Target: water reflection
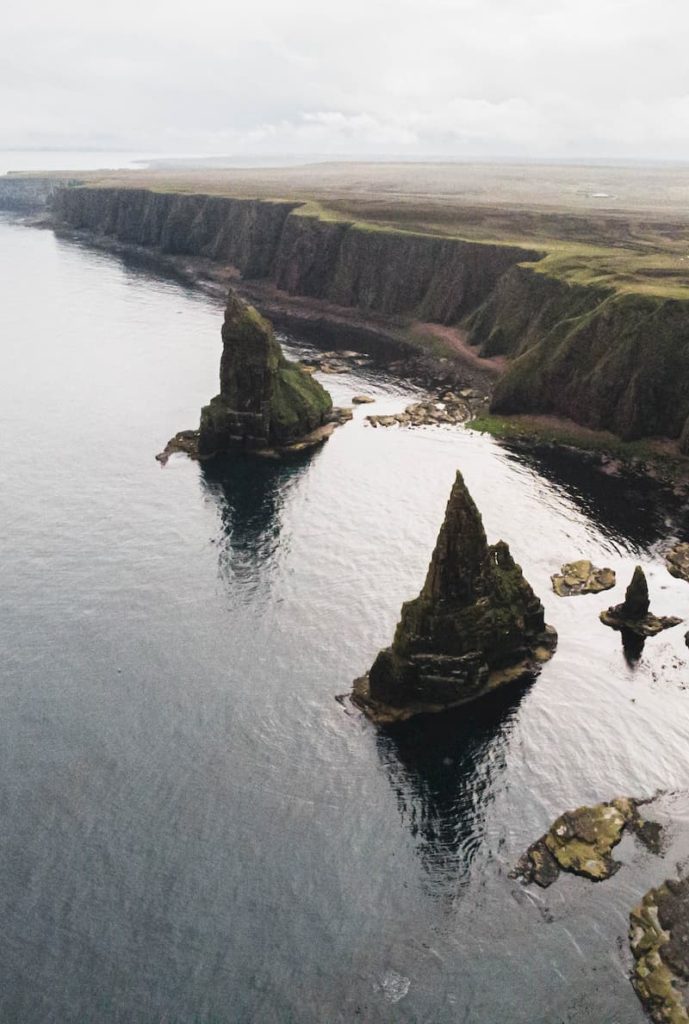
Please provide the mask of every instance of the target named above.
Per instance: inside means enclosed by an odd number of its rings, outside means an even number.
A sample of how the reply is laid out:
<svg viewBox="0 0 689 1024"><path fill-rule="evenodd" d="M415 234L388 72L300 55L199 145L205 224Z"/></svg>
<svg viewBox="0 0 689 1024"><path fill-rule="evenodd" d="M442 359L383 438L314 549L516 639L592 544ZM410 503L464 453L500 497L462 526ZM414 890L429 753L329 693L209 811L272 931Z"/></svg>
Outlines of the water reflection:
<svg viewBox="0 0 689 1024"><path fill-rule="evenodd" d="M455 894L482 842L485 811L498 777L505 767L507 747L525 692L523 687L512 687L504 693L444 714L425 716L379 732L377 742L379 754L387 770L403 822L417 840L420 857L434 884Z"/></svg>
<svg viewBox="0 0 689 1024"><path fill-rule="evenodd" d="M638 551L646 550L659 539L667 535L669 523L681 512L681 500L668 488L655 480L638 478L628 474L610 475L580 453L562 446L557 448L546 446L530 449L508 442L501 442L515 460L534 469L543 477L560 487L597 527L605 535L615 542L622 542Z"/></svg>
<svg viewBox="0 0 689 1024"><path fill-rule="evenodd" d="M642 655L645 646L646 638L627 628L621 629L621 637L624 656L627 663L630 667L635 667Z"/></svg>
<svg viewBox="0 0 689 1024"><path fill-rule="evenodd" d="M201 480L206 491L217 504L222 529L217 540L220 574L227 581L255 585L265 574L280 549L284 549L286 541L280 537L283 509L288 495L310 463L308 457L282 462L248 456L238 455L225 458L218 458L202 466Z"/></svg>

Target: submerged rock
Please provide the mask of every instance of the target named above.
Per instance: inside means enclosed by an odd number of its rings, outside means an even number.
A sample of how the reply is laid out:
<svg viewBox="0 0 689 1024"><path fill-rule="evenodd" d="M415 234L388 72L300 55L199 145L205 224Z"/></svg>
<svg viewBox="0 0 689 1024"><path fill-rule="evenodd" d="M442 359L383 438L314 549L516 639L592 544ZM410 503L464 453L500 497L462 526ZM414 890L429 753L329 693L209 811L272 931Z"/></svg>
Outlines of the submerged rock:
<svg viewBox="0 0 689 1024"><path fill-rule="evenodd" d="M626 828L631 829L648 848L657 853L660 849L661 827L657 823L645 821L638 812L639 802L629 798L617 798L608 803L586 806L565 813L556 819L546 833L530 846L517 865L512 877L522 877L527 883L535 882L544 889L557 879L561 870L584 876L593 881L608 879L622 865L612 859L611 851L619 843Z"/></svg>
<svg viewBox="0 0 689 1024"><path fill-rule="evenodd" d="M382 724L400 721L421 713L437 712L474 700L510 682L536 675L542 662L551 657L557 640L556 631L545 625L543 608L503 541L489 547L479 512L458 471L424 585L418 598L404 604L392 646L380 652L367 676L355 681L352 698L372 720Z"/></svg>
<svg viewBox="0 0 689 1024"><path fill-rule="evenodd" d="M630 914L630 945L635 961L632 980L636 992L652 1020L660 1024L689 1024L689 877L679 880L669 880L659 887L648 892Z"/></svg>
<svg viewBox="0 0 689 1024"><path fill-rule="evenodd" d="M202 409L198 440L198 454L203 457L238 449L274 449L300 442L325 425L332 413L332 402L328 392L299 365L286 359L269 323L257 311L230 292L222 330L223 350L220 367L220 394Z"/></svg>
<svg viewBox="0 0 689 1024"><path fill-rule="evenodd" d="M579 560L574 562L561 565L561 574L554 574L551 578L554 592L562 597L601 592L613 588L616 583L616 574L611 568L595 568L589 560Z"/></svg>
<svg viewBox="0 0 689 1024"><path fill-rule="evenodd" d="M689 543L679 543L665 554L666 564L669 572L674 576L689 582Z"/></svg>
<svg viewBox="0 0 689 1024"><path fill-rule="evenodd" d="M600 618L603 623L617 630L627 631L644 637L656 635L663 630L680 624L682 619L672 616L656 616L649 612L650 605L647 582L642 568L637 566L626 592L624 602L600 613Z"/></svg>

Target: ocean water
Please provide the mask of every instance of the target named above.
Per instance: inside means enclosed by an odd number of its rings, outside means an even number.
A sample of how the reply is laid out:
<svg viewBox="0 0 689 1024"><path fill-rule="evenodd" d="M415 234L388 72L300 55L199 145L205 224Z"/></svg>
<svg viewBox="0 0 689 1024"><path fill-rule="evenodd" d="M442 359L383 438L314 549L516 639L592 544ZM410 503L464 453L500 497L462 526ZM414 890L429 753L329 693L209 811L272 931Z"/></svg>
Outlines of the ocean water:
<svg viewBox="0 0 689 1024"><path fill-rule="evenodd" d="M627 912L646 889L674 872L688 829L680 797L665 798L670 830L666 856L653 857L625 838L620 872L600 886L567 875L545 893L508 878L516 859L559 812L582 803L689 787L687 653L681 626L649 641L638 663L628 663L617 634L598 623L599 610L618 601L637 561L647 569L654 611L689 616L689 587L665 572L661 551L682 524L656 491L595 473L571 458L527 459L465 429L372 430L365 414L401 409L415 396L412 388L371 370L322 378L341 404L361 390L376 396L314 456L287 465L237 458L208 470L178 455L163 469L153 458L174 432L197 423L199 407L217 390L221 311L216 301L112 257L6 217L0 220L0 284L3 331L0 347L0 565L0 1021L29 1023L332 1024L343 1022L423 1024L641 1024L645 1017L628 983ZM559 650L534 685L451 715L383 733L336 700L391 638L401 604L421 587L455 472L460 467L482 511L490 540L507 540L560 634ZM563 561L584 556L617 569L620 583L610 593L560 601L549 588L549 577Z"/></svg>

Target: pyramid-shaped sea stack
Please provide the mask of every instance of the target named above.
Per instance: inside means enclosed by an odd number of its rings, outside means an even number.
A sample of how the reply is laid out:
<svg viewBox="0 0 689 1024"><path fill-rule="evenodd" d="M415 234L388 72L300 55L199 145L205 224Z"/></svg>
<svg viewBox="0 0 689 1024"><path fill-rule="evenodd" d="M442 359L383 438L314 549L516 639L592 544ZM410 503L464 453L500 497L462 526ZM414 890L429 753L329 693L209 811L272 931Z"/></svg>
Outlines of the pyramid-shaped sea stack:
<svg viewBox="0 0 689 1024"><path fill-rule="evenodd" d="M392 646L380 652L367 676L355 681L352 699L373 720L382 724L401 721L418 714L442 711L476 699L509 682L535 675L541 663L551 657L557 641L556 632L544 623L544 609L502 540L489 547L479 512L458 471L424 585L418 598L404 604Z"/></svg>

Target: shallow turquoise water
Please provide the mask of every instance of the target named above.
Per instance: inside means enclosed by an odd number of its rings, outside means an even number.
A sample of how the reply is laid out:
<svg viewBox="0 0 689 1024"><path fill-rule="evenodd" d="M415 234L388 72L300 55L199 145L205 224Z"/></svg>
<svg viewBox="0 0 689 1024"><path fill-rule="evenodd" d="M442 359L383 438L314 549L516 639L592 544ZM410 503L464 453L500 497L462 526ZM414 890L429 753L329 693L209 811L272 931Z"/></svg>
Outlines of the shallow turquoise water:
<svg viewBox="0 0 689 1024"><path fill-rule="evenodd" d="M216 302L101 254L7 219L0 222L3 329L0 353L1 614L0 813L0 1020L11 1022L238 1022L328 1024L341 1021L509 1024L637 1024L645 1019L627 980L626 914L642 892L674 869L673 852L658 860L624 843L625 867L603 887L567 877L546 893L524 889L507 875L522 850L565 808L614 796L688 787L689 700L683 626L649 642L636 668L626 663L618 635L598 624L598 611L620 598L636 560L647 568L655 611L689 615L689 590L662 567L663 537L677 528L655 497L562 460L538 465L464 429L371 430L363 417L409 404L411 390L366 373L322 378L340 403L364 389L377 396L316 455L288 466L237 459L208 472L178 456L162 470L152 457L178 429L196 424L199 408L216 389L221 311ZM560 634L559 652L532 687L501 702L392 734L382 734L334 701L391 638L401 602L420 588L456 469L460 467L481 509L490 538L507 540ZM618 569L620 585L613 593L562 602L549 591L549 577L562 561L585 555Z"/></svg>

